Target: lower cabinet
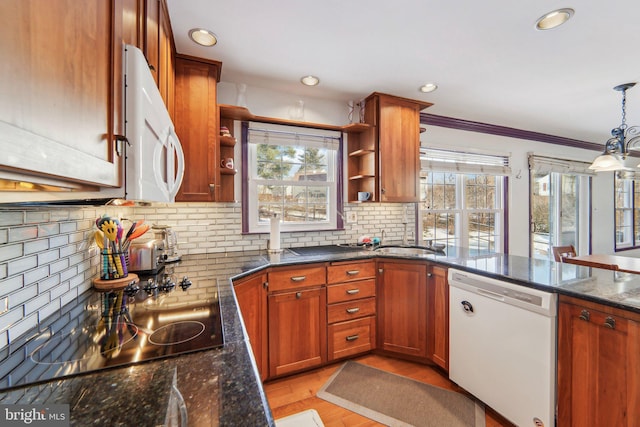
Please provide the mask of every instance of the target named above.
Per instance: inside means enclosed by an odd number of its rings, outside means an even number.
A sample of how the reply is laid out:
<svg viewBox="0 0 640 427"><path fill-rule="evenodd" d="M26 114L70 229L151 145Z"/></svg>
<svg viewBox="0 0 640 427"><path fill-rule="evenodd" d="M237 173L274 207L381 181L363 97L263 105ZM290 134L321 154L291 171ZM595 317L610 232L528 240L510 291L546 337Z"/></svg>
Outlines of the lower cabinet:
<svg viewBox="0 0 640 427"><path fill-rule="evenodd" d="M376 295L375 262L371 261L332 263L327 269L328 281L327 294L328 342L328 360L331 361L367 352L375 348L376 326Z"/></svg>
<svg viewBox="0 0 640 427"><path fill-rule="evenodd" d="M274 377L322 365L327 359L326 330L326 288L322 287L296 290L268 295L269 341L269 377Z"/></svg>
<svg viewBox="0 0 640 427"><path fill-rule="evenodd" d="M640 417L640 315L606 306L561 295L558 316L558 413L557 426L636 426Z"/></svg>
<svg viewBox="0 0 640 427"><path fill-rule="evenodd" d="M267 321L267 293L266 288L267 282L267 278L266 274L257 274L239 280L234 283L234 289L245 327L257 366L259 372L262 380L266 379L268 372L268 345L267 340L268 336Z"/></svg>
<svg viewBox="0 0 640 427"><path fill-rule="evenodd" d="M428 284L427 301L428 309L427 342L428 354L432 361L446 371L448 371L449 365L449 290L447 278L448 269L434 264L428 266L428 271L427 278Z"/></svg>
<svg viewBox="0 0 640 427"><path fill-rule="evenodd" d="M407 356L426 362L429 356L428 349L427 329L428 319L427 292L427 265L423 262L399 261L378 261L377 291L378 301L378 336L377 341L379 350Z"/></svg>
<svg viewBox="0 0 640 427"><path fill-rule="evenodd" d="M276 268L268 273L268 340L269 378L275 377L319 366L327 362L326 266L322 264L307 266L300 266Z"/></svg>

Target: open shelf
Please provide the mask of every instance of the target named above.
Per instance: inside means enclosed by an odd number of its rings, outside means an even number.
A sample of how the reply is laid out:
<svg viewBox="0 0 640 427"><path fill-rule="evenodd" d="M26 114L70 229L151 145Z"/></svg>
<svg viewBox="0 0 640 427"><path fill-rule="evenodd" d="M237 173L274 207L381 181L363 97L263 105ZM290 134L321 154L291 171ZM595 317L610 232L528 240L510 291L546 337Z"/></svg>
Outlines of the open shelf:
<svg viewBox="0 0 640 427"><path fill-rule="evenodd" d="M219 137L220 141L220 145L230 147L234 147L236 143L236 139L232 136L221 136Z"/></svg>
<svg viewBox="0 0 640 427"><path fill-rule="evenodd" d="M375 151L373 150L364 149L360 149L352 152L349 152L348 156L351 157L357 157L375 153Z"/></svg>
<svg viewBox="0 0 640 427"><path fill-rule="evenodd" d="M237 170L235 169L221 168L220 171L221 175L235 175L237 172Z"/></svg>
<svg viewBox="0 0 640 427"><path fill-rule="evenodd" d="M375 178L375 175L357 175L349 177L349 180L358 180L371 178Z"/></svg>

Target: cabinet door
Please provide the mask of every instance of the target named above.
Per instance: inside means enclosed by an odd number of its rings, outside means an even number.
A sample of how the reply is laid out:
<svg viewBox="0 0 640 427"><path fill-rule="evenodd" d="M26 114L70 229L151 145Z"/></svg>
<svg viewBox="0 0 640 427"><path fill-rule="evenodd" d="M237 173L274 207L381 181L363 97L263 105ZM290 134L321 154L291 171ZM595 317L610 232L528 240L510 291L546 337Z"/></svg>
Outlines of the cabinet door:
<svg viewBox="0 0 640 427"><path fill-rule="evenodd" d="M327 329L326 314L326 289L322 287L274 294L270 294L268 298L269 338L269 376L273 377L322 365L327 359L327 344L326 333Z"/></svg>
<svg viewBox="0 0 640 427"><path fill-rule="evenodd" d="M426 360L428 356L427 344L427 266L423 263L417 263L384 261L379 263L378 284L378 348L382 350L415 357Z"/></svg>
<svg viewBox="0 0 640 427"><path fill-rule="evenodd" d="M183 182L176 197L176 201L217 201L217 184L219 180L219 174L216 167L218 160L216 147L218 127L216 95L218 69L213 65L178 57L176 61L175 92L175 120L176 132L183 147L185 159L185 169Z"/></svg>
<svg viewBox="0 0 640 427"><path fill-rule="evenodd" d="M378 121L380 202L419 202L419 174L420 170L419 149L420 142L419 137L419 104L381 96L378 102Z"/></svg>
<svg viewBox="0 0 640 427"><path fill-rule="evenodd" d="M234 283L234 289L241 313L261 379L266 379L268 371L267 366L268 355L267 348L267 305L266 282L266 275L261 274L242 279Z"/></svg>
<svg viewBox="0 0 640 427"><path fill-rule="evenodd" d="M640 323L609 312L600 311L591 306L574 305L561 302L559 308L558 351L558 426L590 425L595 426L636 426L640 411Z"/></svg>
<svg viewBox="0 0 640 427"><path fill-rule="evenodd" d="M436 265L429 266L428 281L428 342L429 354L433 362L444 369L448 371L449 347L449 291L447 279L447 269Z"/></svg>
<svg viewBox="0 0 640 427"><path fill-rule="evenodd" d="M122 34L114 34L115 28L122 29L122 10L115 1L85 0L80 8L76 0L3 0L0 4L0 54L3 59L3 72L0 87L3 99L0 105L0 169L18 173L28 173L62 181L108 187L121 185L121 160L115 151L114 133L122 133L120 116L121 90L114 81L114 73L119 76L122 72L121 64Z"/></svg>

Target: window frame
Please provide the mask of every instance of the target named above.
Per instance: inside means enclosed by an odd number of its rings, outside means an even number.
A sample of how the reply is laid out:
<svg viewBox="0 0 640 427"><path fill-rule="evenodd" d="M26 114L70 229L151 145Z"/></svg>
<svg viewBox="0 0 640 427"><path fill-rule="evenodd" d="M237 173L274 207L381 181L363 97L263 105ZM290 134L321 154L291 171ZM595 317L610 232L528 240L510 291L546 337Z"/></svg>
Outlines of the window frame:
<svg viewBox="0 0 640 427"><path fill-rule="evenodd" d="M421 172L433 173L450 174L454 175L454 182L455 206L434 209L426 205L423 177L421 175L421 198L418 210L419 218L417 222L418 230L418 244L425 244L424 231L424 217L429 214L445 214L454 216L454 239L447 238L447 246L451 240L454 246L465 248L471 252L479 251L486 252L478 247L469 247L470 235L469 230L472 214L494 214L493 237L493 246L490 253L497 253L508 249L508 221L507 198L509 166L509 155L480 152L474 153L442 149L430 149L424 148ZM493 176L495 181L495 190L493 208L472 208L467 205L467 179L471 176ZM440 243L443 241L434 236L433 242Z"/></svg>
<svg viewBox="0 0 640 427"><path fill-rule="evenodd" d="M242 122L242 136L241 141L243 164L247 166L243 170L243 177L242 204L243 208L242 223L243 234L266 233L270 232L270 221L260 220L259 210L258 189L260 185L302 186L309 188L318 187L327 188L326 207L328 219L320 221L291 222L283 221L280 227L281 232L299 232L337 230L343 229L341 210L343 194L342 188L343 178L343 169L341 163L343 155L343 136L342 131L320 128L262 122ZM320 138L324 137L331 138L337 141L335 147L329 149L331 156L327 160L327 181L314 181L310 180L296 181L284 179L262 179L257 176L258 161L257 156L257 148L259 143L250 142L250 125L255 129L286 133L291 136L298 135L303 135ZM306 146L303 142L300 146Z"/></svg>
<svg viewBox="0 0 640 427"><path fill-rule="evenodd" d="M640 206L636 206L636 194L640 192L640 183L634 174L626 174L615 172L614 178L614 252L637 249L640 248L640 223ZM628 205L619 207L618 186L619 181L622 181L626 189L624 198ZM619 230L623 227L630 228L630 238L629 243L619 242L618 236ZM623 217L629 218L629 225L622 225L618 224L619 212L623 212Z"/></svg>

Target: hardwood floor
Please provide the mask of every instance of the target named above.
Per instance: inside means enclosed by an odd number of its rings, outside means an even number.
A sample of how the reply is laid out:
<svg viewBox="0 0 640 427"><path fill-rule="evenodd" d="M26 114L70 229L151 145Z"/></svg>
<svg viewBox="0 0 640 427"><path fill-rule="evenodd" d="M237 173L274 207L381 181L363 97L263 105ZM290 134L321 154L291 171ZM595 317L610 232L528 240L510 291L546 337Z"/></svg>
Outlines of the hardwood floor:
<svg viewBox="0 0 640 427"><path fill-rule="evenodd" d="M362 427L383 426L376 422L316 397L317 392L340 366L342 362L337 363L308 372L264 383L265 392L275 420L276 419L309 409L316 409L326 427ZM433 385L447 389L461 392L460 388L453 383L440 371L430 366L415 363L376 355L366 355L355 359L358 362ZM486 427L511 427L513 426L487 407L486 416Z"/></svg>

